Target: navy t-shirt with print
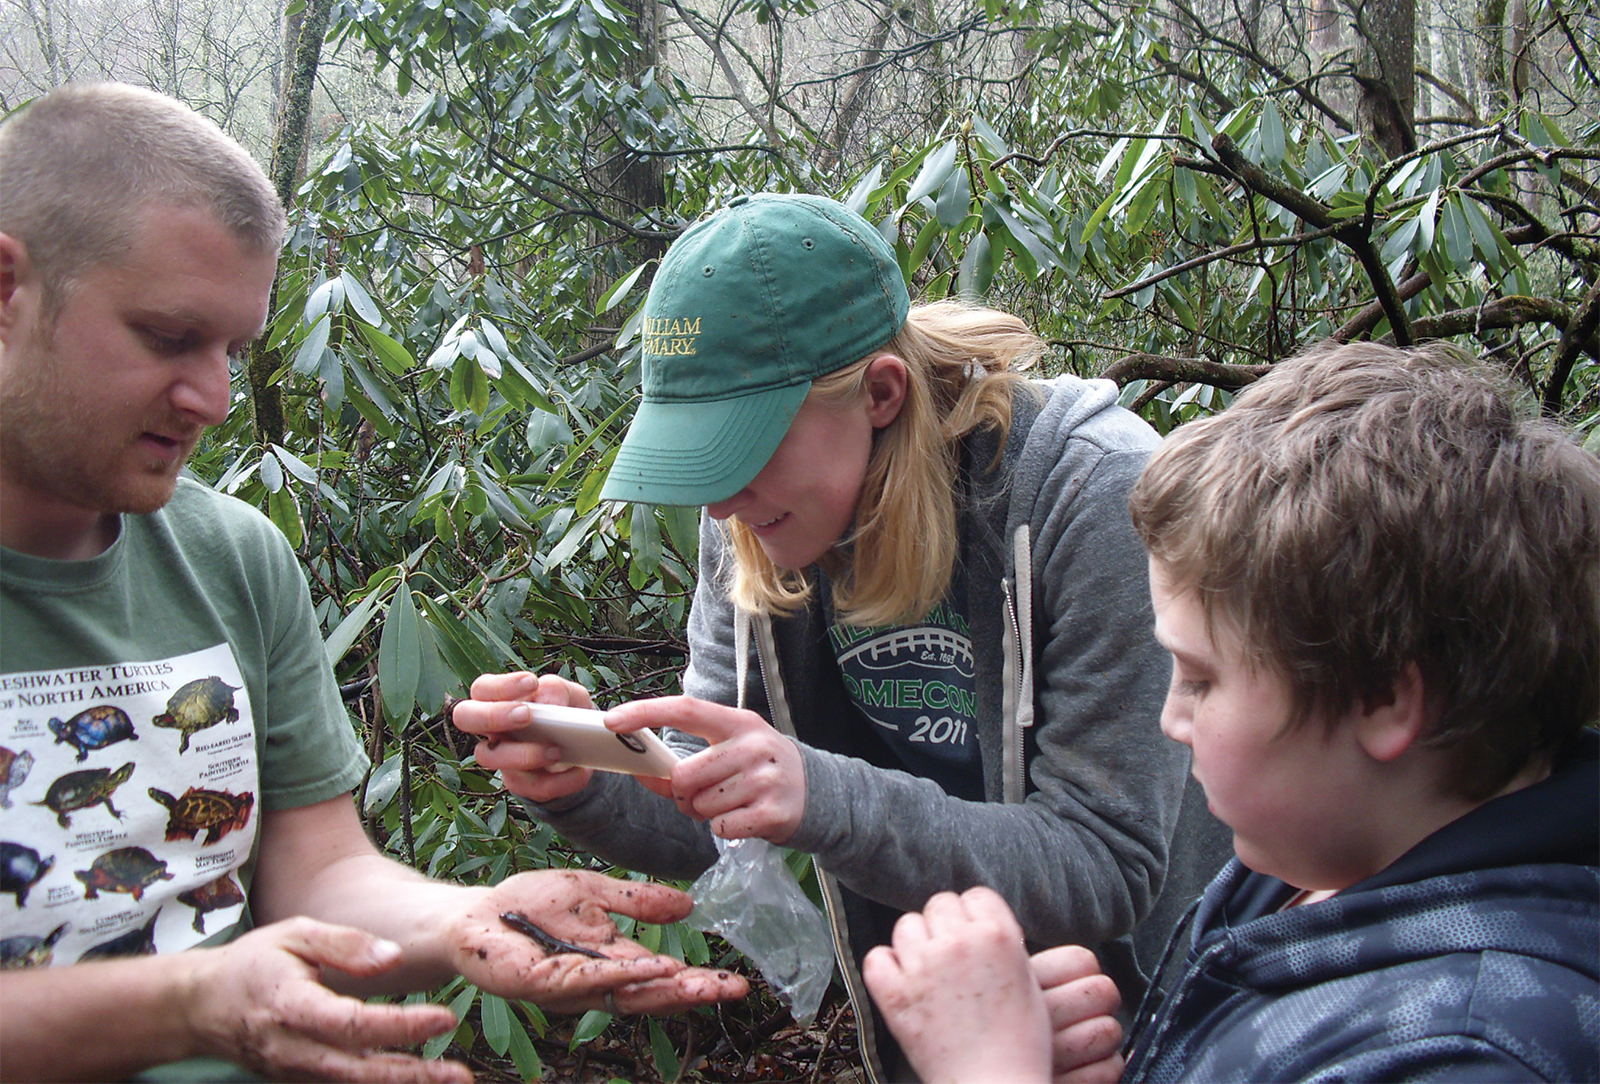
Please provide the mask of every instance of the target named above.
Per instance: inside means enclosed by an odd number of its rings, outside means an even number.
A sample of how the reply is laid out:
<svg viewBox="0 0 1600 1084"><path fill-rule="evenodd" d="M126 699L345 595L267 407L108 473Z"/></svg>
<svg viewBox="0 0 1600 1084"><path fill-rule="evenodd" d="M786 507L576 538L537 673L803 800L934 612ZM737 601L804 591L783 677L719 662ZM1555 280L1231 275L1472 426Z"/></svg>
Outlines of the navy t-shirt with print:
<svg viewBox="0 0 1600 1084"><path fill-rule="evenodd" d="M950 795L971 800L983 800L981 757L973 728L977 713L970 627L964 616L946 602L938 605L921 621L905 626L862 628L833 623L829 628L829 639L850 698L908 772L934 780Z"/></svg>

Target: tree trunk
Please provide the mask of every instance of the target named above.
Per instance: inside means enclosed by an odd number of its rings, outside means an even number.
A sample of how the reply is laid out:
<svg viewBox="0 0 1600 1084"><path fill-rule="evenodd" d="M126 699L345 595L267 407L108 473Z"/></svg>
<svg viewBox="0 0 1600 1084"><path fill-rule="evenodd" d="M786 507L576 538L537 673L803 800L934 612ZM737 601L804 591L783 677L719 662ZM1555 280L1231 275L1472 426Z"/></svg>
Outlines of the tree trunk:
<svg viewBox="0 0 1600 1084"><path fill-rule="evenodd" d="M657 155L630 155L618 140L614 147L611 140L595 140L609 158L600 164L594 200L621 221L632 221L642 214L660 216L666 201L666 159ZM622 8L640 48L638 56L628 60L625 75L637 87L646 73L661 63L660 9L657 0L636 0L638 11ZM664 256L668 243L664 238L621 236L604 222L596 221L589 228L592 243L601 251L611 251L623 269ZM590 280L587 291L590 304L595 305L610 282L603 274ZM591 336L588 344L591 348L609 344L612 332Z"/></svg>
<svg viewBox="0 0 1600 1084"><path fill-rule="evenodd" d="M1310 22L1312 48L1322 53L1331 53L1339 47L1341 40L1341 32L1340 7L1337 0L1312 0Z"/></svg>
<svg viewBox="0 0 1600 1084"><path fill-rule="evenodd" d="M61 51L56 28L57 14L53 4L48 0L37 6L33 0L23 0L24 9L28 17L47 68L49 84L52 88L61 85L64 80Z"/></svg>
<svg viewBox="0 0 1600 1084"><path fill-rule="evenodd" d="M1482 0L1477 9L1477 36L1482 46L1478 61L1478 101L1485 114L1491 115L1500 111L1509 101L1504 38L1507 7L1507 0Z"/></svg>
<svg viewBox="0 0 1600 1084"><path fill-rule="evenodd" d="M666 202L664 159L658 156L619 155L608 179L611 194L620 204L622 218L629 218L643 211L655 212ZM628 15L628 21L641 46L641 52L636 62L630 60L628 77L637 87L646 73L659 65L661 52L659 23L660 14L656 0L637 0L639 11ZM639 262L665 254L666 241L656 239L636 239L628 243Z"/></svg>
<svg viewBox="0 0 1600 1084"><path fill-rule="evenodd" d="M874 67L881 55L893 21L893 7L890 0L883 0L878 9L876 21L862 50L858 65L859 70L851 82L826 145L817 148L819 167L825 172L833 169L844 156L846 142L851 131L871 96L872 84L876 74Z"/></svg>
<svg viewBox="0 0 1600 1084"><path fill-rule="evenodd" d="M306 147L312 97L322 45L331 16L333 0L307 0L290 57L289 75L277 117L269 176L285 208L292 207ZM282 363L281 351L253 347L249 353L248 374L254 411L256 439L263 445L282 442L285 426L281 388L270 380ZM276 292L274 288L272 308L276 309Z"/></svg>
<svg viewBox="0 0 1600 1084"><path fill-rule="evenodd" d="M1450 68L1451 56L1441 28L1440 14L1435 6L1426 21L1428 25L1427 38L1427 67L1440 79L1451 80ZM1428 98L1427 113L1433 116L1443 115L1450 109L1451 103L1447 95L1437 86L1430 84L1427 90Z"/></svg>
<svg viewBox="0 0 1600 1084"><path fill-rule="evenodd" d="M152 0L148 7L153 33L157 42L154 57L157 68L149 73L155 89L182 100L184 96L179 69L178 16L175 6L169 8L156 0Z"/></svg>
<svg viewBox="0 0 1600 1084"><path fill-rule="evenodd" d="M1358 55L1357 60L1358 122L1362 135L1386 157L1393 158L1416 148L1414 121L1415 87L1415 21L1414 0L1367 0L1357 11Z"/></svg>
<svg viewBox="0 0 1600 1084"><path fill-rule="evenodd" d="M1525 0L1513 0L1511 26L1511 88L1515 100L1521 104L1530 87L1533 64L1532 52L1534 36L1529 6Z"/></svg>
<svg viewBox="0 0 1600 1084"><path fill-rule="evenodd" d="M310 118L312 94L314 90L322 45L330 21L333 5L332 0L308 0L299 19L298 33L289 52L289 72L276 122L273 153L269 175L285 207L292 206L305 152Z"/></svg>
<svg viewBox="0 0 1600 1084"><path fill-rule="evenodd" d="M1174 63L1181 63L1188 57L1193 44L1191 29L1178 6L1169 3L1165 10L1164 19L1164 33L1169 46L1169 56ZM1328 0L1313 0L1314 4Z"/></svg>

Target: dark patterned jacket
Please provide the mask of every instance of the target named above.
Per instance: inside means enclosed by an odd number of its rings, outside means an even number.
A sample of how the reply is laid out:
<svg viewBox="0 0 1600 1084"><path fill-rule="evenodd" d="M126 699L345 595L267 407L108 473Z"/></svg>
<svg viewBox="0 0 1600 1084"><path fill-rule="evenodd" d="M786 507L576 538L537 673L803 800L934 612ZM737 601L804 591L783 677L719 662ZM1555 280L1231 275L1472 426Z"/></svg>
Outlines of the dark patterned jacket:
<svg viewBox="0 0 1600 1084"><path fill-rule="evenodd" d="M1548 780L1490 802L1433 834L1384 871L1328 900L1279 912L1294 889L1231 862L1198 904L1184 972L1163 1004L1149 998L1135 1026L1125 1081L1600 1081L1600 750L1592 730Z"/></svg>

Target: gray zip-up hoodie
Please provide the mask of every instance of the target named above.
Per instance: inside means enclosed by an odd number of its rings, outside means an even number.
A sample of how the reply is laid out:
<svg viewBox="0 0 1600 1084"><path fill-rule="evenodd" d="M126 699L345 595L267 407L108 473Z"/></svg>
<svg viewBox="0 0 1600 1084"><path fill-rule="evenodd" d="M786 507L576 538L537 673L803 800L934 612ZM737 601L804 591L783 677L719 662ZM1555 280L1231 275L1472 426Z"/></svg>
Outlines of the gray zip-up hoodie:
<svg viewBox="0 0 1600 1084"><path fill-rule="evenodd" d="M1068 941L1093 947L1129 1005L1137 1004L1147 972L1180 914L1231 853L1225 832L1207 813L1197 791L1185 802L1188 754L1158 729L1171 661L1153 640L1146 560L1126 510L1127 495L1157 437L1142 421L1117 405L1114 385L1066 377L1037 385L1044 399L1020 393L1000 466L994 469L996 433L975 433L963 449L959 555L967 597L954 602L971 626L985 801L951 798L935 783L900 769L850 703L827 640L823 603L779 620L737 612L727 596L720 527L702 522L700 576L689 624L691 658L683 683L687 695L755 709L799 742L806 773L806 811L790 846L815 856L869 1068L875 1079L905 1079L909 1073L861 986L858 965L866 950L886 941L899 912L920 908L934 892L988 885L1009 901L1035 949ZM582 793L533 810L571 841L613 862L660 876L694 878L717 858L709 829L624 777L598 775ZM1176 834L1183 839L1169 875L1169 846Z"/></svg>

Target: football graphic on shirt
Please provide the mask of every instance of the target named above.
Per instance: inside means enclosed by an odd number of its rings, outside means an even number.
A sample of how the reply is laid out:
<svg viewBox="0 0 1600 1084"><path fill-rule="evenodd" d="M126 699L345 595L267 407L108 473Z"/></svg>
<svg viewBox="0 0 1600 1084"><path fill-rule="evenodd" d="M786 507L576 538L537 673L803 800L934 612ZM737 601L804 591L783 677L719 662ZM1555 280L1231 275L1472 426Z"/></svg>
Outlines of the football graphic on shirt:
<svg viewBox="0 0 1600 1084"><path fill-rule="evenodd" d="M968 639L948 630L933 626L920 626L912 628L896 628L857 643L838 655L841 666L854 665L869 671L890 671L912 664L953 669L967 680L973 676L973 662Z"/></svg>

